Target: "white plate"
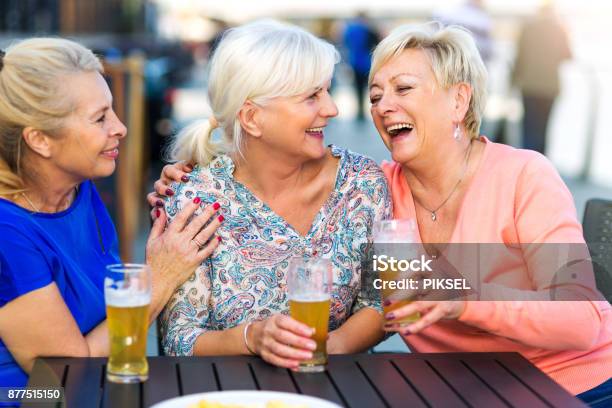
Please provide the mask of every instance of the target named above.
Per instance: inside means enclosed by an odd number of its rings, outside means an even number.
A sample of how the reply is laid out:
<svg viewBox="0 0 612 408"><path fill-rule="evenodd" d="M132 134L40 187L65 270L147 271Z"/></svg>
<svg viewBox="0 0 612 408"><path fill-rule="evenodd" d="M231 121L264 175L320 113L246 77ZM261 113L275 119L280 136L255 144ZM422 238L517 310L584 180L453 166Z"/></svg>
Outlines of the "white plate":
<svg viewBox="0 0 612 408"><path fill-rule="evenodd" d="M264 408L267 402L274 401L281 401L288 404L304 406L308 408L341 408L336 404L322 399L304 395L282 392L260 391L222 391L220 392L210 392L206 393L192 394L163 401L152 406L151 408L186 408L203 400L228 404L243 404L250 408Z"/></svg>

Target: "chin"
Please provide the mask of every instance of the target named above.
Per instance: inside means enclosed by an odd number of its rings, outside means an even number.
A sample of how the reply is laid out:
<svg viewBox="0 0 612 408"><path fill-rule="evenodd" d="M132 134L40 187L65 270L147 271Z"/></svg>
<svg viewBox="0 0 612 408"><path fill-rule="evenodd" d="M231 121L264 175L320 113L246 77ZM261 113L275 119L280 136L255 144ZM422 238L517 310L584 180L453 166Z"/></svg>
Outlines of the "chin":
<svg viewBox="0 0 612 408"><path fill-rule="evenodd" d="M114 172L116 168L116 164L112 162L112 165L106 164L104 166L100 166L97 168L92 172L93 176L92 177L93 179L97 179L111 176Z"/></svg>
<svg viewBox="0 0 612 408"><path fill-rule="evenodd" d="M402 148L397 148L397 147L391 150L391 156L394 161L401 164L407 163L416 157L416 152L412 149L408 149L404 147Z"/></svg>
<svg viewBox="0 0 612 408"><path fill-rule="evenodd" d="M313 159L319 159L325 156L326 154L327 149L325 145L324 145L322 141L318 146L309 148L306 152L307 156Z"/></svg>

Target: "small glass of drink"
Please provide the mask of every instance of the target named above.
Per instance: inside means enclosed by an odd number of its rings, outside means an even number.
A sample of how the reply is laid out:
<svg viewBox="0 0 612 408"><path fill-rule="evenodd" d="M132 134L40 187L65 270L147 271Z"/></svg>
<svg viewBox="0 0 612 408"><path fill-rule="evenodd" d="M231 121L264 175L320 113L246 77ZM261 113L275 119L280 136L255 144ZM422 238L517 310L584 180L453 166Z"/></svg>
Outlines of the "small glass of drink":
<svg viewBox="0 0 612 408"><path fill-rule="evenodd" d="M375 223L373 230L374 253L379 257L383 255L394 258L399 261L403 259L408 260L417 257L416 246L416 223L414 219L395 219L393 220L385 220ZM376 271L383 283L383 287L381 293L383 301L387 300L393 302L389 305L383 304L383 310L385 315L412 302L409 290L399 289L390 289L387 284L391 282L410 278L410 273L405 273L395 268L389 263L384 264L379 262ZM394 320L393 323L404 325L412 323L420 319L420 313L415 313L402 319Z"/></svg>
<svg viewBox="0 0 612 408"><path fill-rule="evenodd" d="M107 314L107 323L109 332L110 352L106 373L109 381L121 383L131 383L145 381L148 377L148 365L146 357L146 346L149 315L149 306L151 298L151 273L148 266L140 264L116 264L107 266L104 284L104 290Z"/></svg>
<svg viewBox="0 0 612 408"><path fill-rule="evenodd" d="M313 353L313 359L302 361L299 366L298 371L303 372L324 372L327 359L326 342L327 338L329 321L331 292L333 279L331 260L319 258L305 259L301 257L291 258L287 277L290 312L291 317L316 330L312 337L316 344L316 349Z"/></svg>

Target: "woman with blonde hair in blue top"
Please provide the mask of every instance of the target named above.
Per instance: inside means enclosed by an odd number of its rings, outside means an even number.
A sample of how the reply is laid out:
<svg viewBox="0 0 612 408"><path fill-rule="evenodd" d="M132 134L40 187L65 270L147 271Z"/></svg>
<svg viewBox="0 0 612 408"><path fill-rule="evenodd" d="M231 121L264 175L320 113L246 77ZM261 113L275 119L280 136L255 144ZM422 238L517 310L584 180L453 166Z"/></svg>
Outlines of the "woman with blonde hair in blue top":
<svg viewBox="0 0 612 408"><path fill-rule="evenodd" d="M109 352L103 285L106 265L119 263L117 235L111 220L91 180L112 175L121 142L126 136L126 129L113 111L111 94L102 74L102 64L91 51L72 41L52 38L37 38L16 43L0 54L0 387L23 387L36 358L40 356L106 356ZM188 203L169 228L165 229L165 215L161 213L154 224L146 246L146 261L152 271L152 292L149 316L153 321L177 286L188 278L200 262L212 253L218 243L214 237L206 246L218 224L218 220L201 230L216 210L211 205L199 216L187 221L201 204L196 200Z"/></svg>

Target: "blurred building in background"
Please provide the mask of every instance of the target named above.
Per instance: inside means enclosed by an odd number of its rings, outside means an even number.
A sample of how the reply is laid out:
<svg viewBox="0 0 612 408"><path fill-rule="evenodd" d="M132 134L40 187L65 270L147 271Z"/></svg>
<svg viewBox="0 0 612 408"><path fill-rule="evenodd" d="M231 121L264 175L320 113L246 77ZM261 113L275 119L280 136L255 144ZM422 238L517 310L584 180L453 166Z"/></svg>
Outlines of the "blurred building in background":
<svg viewBox="0 0 612 408"><path fill-rule="evenodd" d="M118 189L116 181L102 188L119 227L129 231L147 225L147 209L144 204L144 191L159 174L163 149L173 132L190 121L206 115L210 109L206 98L207 66L211 50L227 28L260 18L274 18L300 25L334 44L344 57L336 68L332 92L339 109L339 115L326 130L326 141L339 144L379 160L389 157L373 126L366 109L364 121L357 121L358 105L353 88L353 75L341 36L358 11L367 13L369 23L381 38L399 24L425 22L437 18L445 22L463 25L475 33L489 71L489 93L482 132L491 139L520 146L523 106L521 92L511 81L521 27L542 6L543 0L403 0L350 0L340 1L318 0L223 0L0 0L0 48L19 38L48 34L65 36L79 41L104 57L116 105L130 131L119 160L131 161L131 174L120 188L133 198L121 201L115 193ZM546 153L569 183L579 208L588 196L604 195L608 190L590 188L597 185L612 188L612 165L608 157L612 144L605 118L612 109L612 55L607 50L612 33L612 2L604 0L556 0L555 6L568 31L573 59L564 62L559 68L560 92L552 108L546 136L547 146ZM116 207L116 202L130 202L130 209ZM126 233L128 244L133 240L133 233Z"/></svg>
<svg viewBox="0 0 612 408"><path fill-rule="evenodd" d="M96 181L101 195L119 231L122 257L125 261L134 259L133 244L142 229L147 223L147 209L143 198L152 173L159 174L163 147L173 130L171 113L174 90L190 77L192 58L191 50L178 39L162 39L157 34L158 18L156 1L147 0L0 0L0 49L14 41L33 36L60 35L80 42L102 57L108 82L114 97L115 111L128 128L128 138L123 142L116 172L112 177Z"/></svg>
<svg viewBox="0 0 612 408"><path fill-rule="evenodd" d="M40 32L68 34L79 33L120 32L132 32L145 30L146 16L145 9L155 4L147 0L1 0L0 5L0 30L12 32Z"/></svg>

